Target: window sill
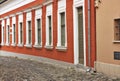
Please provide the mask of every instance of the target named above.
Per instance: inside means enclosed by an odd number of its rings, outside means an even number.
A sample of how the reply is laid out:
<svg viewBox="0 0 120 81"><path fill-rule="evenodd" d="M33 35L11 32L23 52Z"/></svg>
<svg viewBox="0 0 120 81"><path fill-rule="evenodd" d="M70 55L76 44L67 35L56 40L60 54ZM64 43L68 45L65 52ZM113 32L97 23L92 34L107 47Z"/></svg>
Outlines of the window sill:
<svg viewBox="0 0 120 81"><path fill-rule="evenodd" d="M23 47L25 45L21 44L17 44L18 47Z"/></svg>
<svg viewBox="0 0 120 81"><path fill-rule="evenodd" d="M39 49L43 47L40 45L34 45L34 47Z"/></svg>
<svg viewBox="0 0 120 81"><path fill-rule="evenodd" d="M4 44L7 46L10 46L10 44L8 43Z"/></svg>
<svg viewBox="0 0 120 81"><path fill-rule="evenodd" d="M16 44L14 43L12 44L10 45L12 46L16 46Z"/></svg>
<svg viewBox="0 0 120 81"><path fill-rule="evenodd" d="M120 41L113 41L113 43L120 43Z"/></svg>
<svg viewBox="0 0 120 81"><path fill-rule="evenodd" d="M67 47L63 46L58 46L55 48L59 51L67 51Z"/></svg>
<svg viewBox="0 0 120 81"><path fill-rule="evenodd" d="M53 46L49 45L45 46L46 49L52 50L53 48Z"/></svg>
<svg viewBox="0 0 120 81"><path fill-rule="evenodd" d="M32 48L32 44L28 44L24 45L24 46L28 48Z"/></svg>
<svg viewBox="0 0 120 81"><path fill-rule="evenodd" d="M2 43L0 45L3 46L6 44Z"/></svg>

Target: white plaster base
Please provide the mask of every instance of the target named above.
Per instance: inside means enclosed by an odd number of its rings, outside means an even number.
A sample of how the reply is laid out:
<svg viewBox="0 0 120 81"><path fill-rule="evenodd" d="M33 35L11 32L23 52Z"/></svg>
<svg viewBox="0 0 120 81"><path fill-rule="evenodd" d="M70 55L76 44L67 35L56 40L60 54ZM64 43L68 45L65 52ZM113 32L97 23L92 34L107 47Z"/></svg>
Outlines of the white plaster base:
<svg viewBox="0 0 120 81"><path fill-rule="evenodd" d="M110 76L120 77L120 65L111 64L100 62L95 62L95 68L97 72L101 72Z"/></svg>

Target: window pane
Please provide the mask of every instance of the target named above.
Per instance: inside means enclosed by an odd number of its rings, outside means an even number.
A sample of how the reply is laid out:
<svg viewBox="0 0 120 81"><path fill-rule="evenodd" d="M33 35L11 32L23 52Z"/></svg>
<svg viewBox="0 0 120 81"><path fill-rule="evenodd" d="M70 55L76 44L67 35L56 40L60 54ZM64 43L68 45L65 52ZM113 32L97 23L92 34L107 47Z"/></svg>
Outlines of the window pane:
<svg viewBox="0 0 120 81"><path fill-rule="evenodd" d="M49 45L51 45L52 39L52 34L51 21L51 16L48 16L49 26Z"/></svg>
<svg viewBox="0 0 120 81"><path fill-rule="evenodd" d="M62 13L61 14L61 25L65 25L65 12L64 12Z"/></svg>
<svg viewBox="0 0 120 81"><path fill-rule="evenodd" d="M31 31L32 33L31 28L31 21L28 21L28 42L30 45L31 41L31 35L32 37L31 33L32 35Z"/></svg>
<svg viewBox="0 0 120 81"><path fill-rule="evenodd" d="M22 42L22 23L20 23L20 45Z"/></svg>
<svg viewBox="0 0 120 81"><path fill-rule="evenodd" d="M116 41L120 40L120 19L116 19L115 22L115 30L114 28L115 34L115 40L118 40Z"/></svg>
<svg viewBox="0 0 120 81"><path fill-rule="evenodd" d="M2 39L4 43L4 26L3 28L3 39Z"/></svg>
<svg viewBox="0 0 120 81"><path fill-rule="evenodd" d="M38 37L38 43L40 46L41 42L41 20L39 19L37 19L37 25Z"/></svg>
<svg viewBox="0 0 120 81"><path fill-rule="evenodd" d="M15 38L16 33L15 29L16 30L15 28L15 24L13 24L13 30L14 42L15 44L16 36Z"/></svg>
<svg viewBox="0 0 120 81"><path fill-rule="evenodd" d="M61 13L60 16L61 14L61 45L64 46L65 46L65 13Z"/></svg>
<svg viewBox="0 0 120 81"><path fill-rule="evenodd" d="M8 34L8 42L9 44L10 37L9 36L10 34L9 29L10 31L9 26L8 24L8 32L7 30Z"/></svg>

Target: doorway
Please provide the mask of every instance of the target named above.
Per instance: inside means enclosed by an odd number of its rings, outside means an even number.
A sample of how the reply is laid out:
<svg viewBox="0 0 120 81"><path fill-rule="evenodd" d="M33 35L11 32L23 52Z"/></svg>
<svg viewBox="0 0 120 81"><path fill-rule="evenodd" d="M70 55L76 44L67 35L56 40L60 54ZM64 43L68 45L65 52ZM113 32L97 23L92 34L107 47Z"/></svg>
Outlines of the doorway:
<svg viewBox="0 0 120 81"><path fill-rule="evenodd" d="M82 7L78 7L77 9L78 13L78 46L79 58L79 62L80 64L84 64L84 41L83 28L83 8Z"/></svg>

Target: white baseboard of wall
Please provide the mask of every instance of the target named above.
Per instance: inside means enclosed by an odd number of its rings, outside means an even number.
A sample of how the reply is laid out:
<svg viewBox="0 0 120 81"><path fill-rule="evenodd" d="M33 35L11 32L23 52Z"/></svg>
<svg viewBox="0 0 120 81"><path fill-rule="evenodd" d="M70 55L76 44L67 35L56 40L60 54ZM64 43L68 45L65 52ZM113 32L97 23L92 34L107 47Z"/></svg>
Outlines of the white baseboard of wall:
<svg viewBox="0 0 120 81"><path fill-rule="evenodd" d="M97 62L96 60L95 64L95 68L97 72L101 72L108 75L109 76L120 77L120 65L110 64L109 63Z"/></svg>

